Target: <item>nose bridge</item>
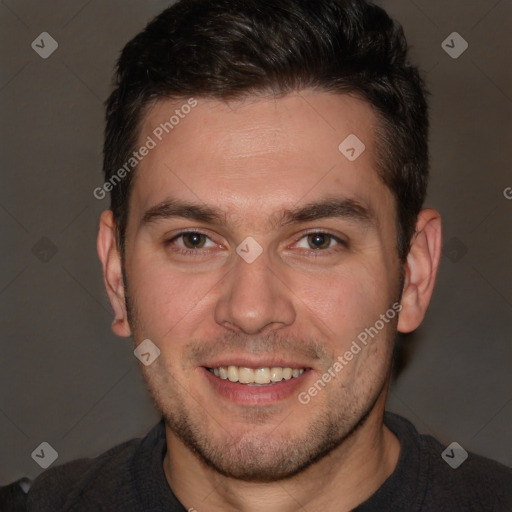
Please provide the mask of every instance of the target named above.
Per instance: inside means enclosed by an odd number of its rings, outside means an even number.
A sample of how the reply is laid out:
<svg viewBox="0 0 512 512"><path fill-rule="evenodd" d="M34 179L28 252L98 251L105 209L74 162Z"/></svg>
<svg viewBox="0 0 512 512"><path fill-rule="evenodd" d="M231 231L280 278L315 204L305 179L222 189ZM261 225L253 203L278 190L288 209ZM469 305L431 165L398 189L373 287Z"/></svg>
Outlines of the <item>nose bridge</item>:
<svg viewBox="0 0 512 512"><path fill-rule="evenodd" d="M277 271L270 268L270 264L265 254L261 254L253 260L245 260L242 254L234 263L234 267L225 281L218 301L216 305L215 318L218 324L231 328L235 327L247 333L255 334L271 327L278 328L292 324L296 316L290 292L276 275ZM238 250L248 249L242 243Z"/></svg>

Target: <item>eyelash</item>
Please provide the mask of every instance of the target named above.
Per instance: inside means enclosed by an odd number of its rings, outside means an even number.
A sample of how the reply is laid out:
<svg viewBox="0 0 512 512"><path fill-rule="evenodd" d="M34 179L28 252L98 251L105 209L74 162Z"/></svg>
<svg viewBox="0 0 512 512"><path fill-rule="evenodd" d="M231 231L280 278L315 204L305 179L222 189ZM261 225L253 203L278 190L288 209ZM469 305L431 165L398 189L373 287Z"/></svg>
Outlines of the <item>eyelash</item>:
<svg viewBox="0 0 512 512"><path fill-rule="evenodd" d="M348 243L335 235L326 231L313 230L302 235L295 243L297 243L301 240L311 235L324 235L330 237L330 240L336 241L339 245L326 249L312 249L310 250L304 249L307 253L316 257L320 256L320 253L324 254L330 254L349 247ZM203 235L211 240L207 233L200 230L194 229L195 230L182 231L170 239L163 241L166 247L171 246L173 242L187 234L194 234ZM201 248L195 249L173 248L173 252L183 255L190 256L204 256L205 252L206 251Z"/></svg>

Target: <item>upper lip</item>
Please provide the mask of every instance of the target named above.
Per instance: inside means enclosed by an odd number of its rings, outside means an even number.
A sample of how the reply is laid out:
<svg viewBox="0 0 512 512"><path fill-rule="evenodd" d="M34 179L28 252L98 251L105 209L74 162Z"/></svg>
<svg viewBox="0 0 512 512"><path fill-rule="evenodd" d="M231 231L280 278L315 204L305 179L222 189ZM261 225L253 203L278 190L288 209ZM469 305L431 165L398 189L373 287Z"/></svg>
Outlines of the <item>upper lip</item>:
<svg viewBox="0 0 512 512"><path fill-rule="evenodd" d="M245 367L254 369L278 367L285 368L306 369L311 368L311 365L303 361L297 360L292 360L284 358L272 357L261 358L259 359L247 357L239 357L227 356L223 358L217 358L206 363L202 366L206 368L216 368L222 366L226 367L231 366Z"/></svg>

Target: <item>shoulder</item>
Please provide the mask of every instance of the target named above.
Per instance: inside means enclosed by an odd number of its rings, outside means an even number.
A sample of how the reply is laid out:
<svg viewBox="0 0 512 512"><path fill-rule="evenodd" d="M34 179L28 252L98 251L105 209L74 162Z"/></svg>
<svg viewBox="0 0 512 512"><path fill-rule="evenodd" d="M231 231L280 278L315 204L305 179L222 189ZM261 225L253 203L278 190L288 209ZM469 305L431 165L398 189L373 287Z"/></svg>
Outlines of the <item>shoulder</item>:
<svg viewBox="0 0 512 512"><path fill-rule="evenodd" d="M512 469L498 462L465 450L462 446L452 443L445 445L430 435L420 434L409 420L388 412L385 417L385 423L400 440L402 448L415 452L414 461L419 489L423 494L421 511L453 510L507 512L512 511Z"/></svg>
<svg viewBox="0 0 512 512"><path fill-rule="evenodd" d="M432 501L437 503L444 501L465 510L512 511L512 469L498 462L471 452L463 451L455 445L445 446L432 436L422 435L421 438L429 470L428 493Z"/></svg>
<svg viewBox="0 0 512 512"><path fill-rule="evenodd" d="M114 490L130 485L131 476L130 467L131 461L140 443L141 439L133 439L112 448L95 458L86 458L80 459L48 469L35 479L28 494L27 503L27 510L42 512L71 510L73 503L83 502L87 496L110 496Z"/></svg>
<svg viewBox="0 0 512 512"><path fill-rule="evenodd" d="M0 511L5 512L20 512L26 510L26 500L27 496L24 491L25 481L29 481L26 479L21 479L10 484L0 487Z"/></svg>

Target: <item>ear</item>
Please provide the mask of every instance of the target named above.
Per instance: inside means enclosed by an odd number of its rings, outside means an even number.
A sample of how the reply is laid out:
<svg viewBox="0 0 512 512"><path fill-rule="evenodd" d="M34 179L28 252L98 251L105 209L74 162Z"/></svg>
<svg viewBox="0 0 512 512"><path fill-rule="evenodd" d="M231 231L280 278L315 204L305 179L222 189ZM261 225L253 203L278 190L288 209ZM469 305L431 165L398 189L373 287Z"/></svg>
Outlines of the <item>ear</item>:
<svg viewBox="0 0 512 512"><path fill-rule="evenodd" d="M106 210L101 213L97 241L97 251L102 264L104 282L109 299L115 315L114 321L112 325L112 329L115 334L122 337L127 337L131 335L131 330L128 321L126 309L124 284L122 273L121 256L117 246L116 229L116 224L111 210Z"/></svg>
<svg viewBox="0 0 512 512"><path fill-rule="evenodd" d="M441 256L442 240L442 234L441 215L434 209L425 209L419 213L415 232L413 236L405 267L406 272L401 303L402 307L397 327L399 332L406 333L413 331L420 325L425 315L432 296Z"/></svg>

